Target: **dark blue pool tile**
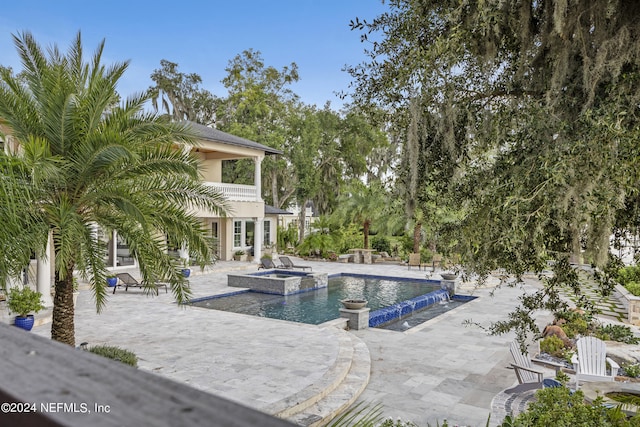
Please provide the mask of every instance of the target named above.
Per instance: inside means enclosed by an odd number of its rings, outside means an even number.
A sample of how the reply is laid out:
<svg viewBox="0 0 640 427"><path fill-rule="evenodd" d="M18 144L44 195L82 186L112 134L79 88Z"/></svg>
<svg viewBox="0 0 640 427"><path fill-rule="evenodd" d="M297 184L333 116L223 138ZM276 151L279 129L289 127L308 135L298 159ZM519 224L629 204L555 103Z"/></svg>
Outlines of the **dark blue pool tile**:
<svg viewBox="0 0 640 427"><path fill-rule="evenodd" d="M416 297L406 301L378 310L371 312L369 318L369 327L376 327L398 319L407 315L414 311L422 309L441 301L449 299L448 290L440 289L424 295Z"/></svg>

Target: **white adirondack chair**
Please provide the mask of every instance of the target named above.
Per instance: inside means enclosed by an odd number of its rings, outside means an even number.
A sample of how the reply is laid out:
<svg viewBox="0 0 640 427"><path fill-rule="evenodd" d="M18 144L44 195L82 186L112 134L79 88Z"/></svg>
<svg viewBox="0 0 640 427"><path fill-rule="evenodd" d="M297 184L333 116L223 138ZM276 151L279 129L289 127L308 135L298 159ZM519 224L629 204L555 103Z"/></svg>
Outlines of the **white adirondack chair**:
<svg viewBox="0 0 640 427"><path fill-rule="evenodd" d="M534 368L528 354L522 354L518 341L513 341L510 345L510 351L515 363L511 364L516 374L519 384L529 383L538 384L541 389L544 375L543 371Z"/></svg>
<svg viewBox="0 0 640 427"><path fill-rule="evenodd" d="M577 348L577 353L573 355L572 360L576 374L576 388L579 388L579 381L614 381L620 367L616 362L606 356L606 344L600 339L590 336L579 338L576 344ZM609 363L612 372L607 375L606 364Z"/></svg>

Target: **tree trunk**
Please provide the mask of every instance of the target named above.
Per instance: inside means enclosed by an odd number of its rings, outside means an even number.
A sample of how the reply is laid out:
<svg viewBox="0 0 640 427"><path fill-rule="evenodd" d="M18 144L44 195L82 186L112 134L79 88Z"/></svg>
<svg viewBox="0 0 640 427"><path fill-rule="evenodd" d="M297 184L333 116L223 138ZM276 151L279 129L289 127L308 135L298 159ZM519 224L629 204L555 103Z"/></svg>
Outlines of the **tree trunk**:
<svg viewBox="0 0 640 427"><path fill-rule="evenodd" d="M298 244L301 244L303 242L305 235L305 231L306 209L306 200L305 200L300 208L299 219L299 235Z"/></svg>
<svg viewBox="0 0 640 427"><path fill-rule="evenodd" d="M420 251L421 235L421 222L416 222L414 226L413 235L413 253L419 253Z"/></svg>
<svg viewBox="0 0 640 427"><path fill-rule="evenodd" d="M55 291L51 331L51 338L55 340L75 347L74 305L73 304L73 266L67 266L66 276L62 281L59 272L55 272Z"/></svg>
<svg viewBox="0 0 640 427"><path fill-rule="evenodd" d="M278 185L277 172L275 169L271 171L271 186L272 198L273 206L277 208L281 208L278 195Z"/></svg>
<svg viewBox="0 0 640 427"><path fill-rule="evenodd" d="M363 223L364 244L364 249L369 249L369 234L370 222L371 221L367 220Z"/></svg>

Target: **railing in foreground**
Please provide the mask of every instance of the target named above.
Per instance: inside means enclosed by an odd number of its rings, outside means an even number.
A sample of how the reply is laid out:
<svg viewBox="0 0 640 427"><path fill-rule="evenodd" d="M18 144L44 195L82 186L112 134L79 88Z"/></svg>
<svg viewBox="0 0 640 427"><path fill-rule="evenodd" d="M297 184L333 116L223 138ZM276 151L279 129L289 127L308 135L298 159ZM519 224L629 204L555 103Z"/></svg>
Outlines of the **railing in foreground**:
<svg viewBox="0 0 640 427"><path fill-rule="evenodd" d="M0 426L43 427L102 426L145 426L164 427L187 426L240 427L293 427L293 424L230 401L144 371L132 368L115 361L67 346L5 324L0 324Z"/></svg>

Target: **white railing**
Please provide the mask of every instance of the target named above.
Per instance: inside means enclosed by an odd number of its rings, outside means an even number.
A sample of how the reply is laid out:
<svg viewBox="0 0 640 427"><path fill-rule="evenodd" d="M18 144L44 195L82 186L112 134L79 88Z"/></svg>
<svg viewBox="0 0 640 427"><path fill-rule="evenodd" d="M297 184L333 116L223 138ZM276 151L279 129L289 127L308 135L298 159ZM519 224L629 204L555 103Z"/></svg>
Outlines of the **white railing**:
<svg viewBox="0 0 640 427"><path fill-rule="evenodd" d="M252 185L207 182L206 184L215 188L229 201L259 201L257 187Z"/></svg>

